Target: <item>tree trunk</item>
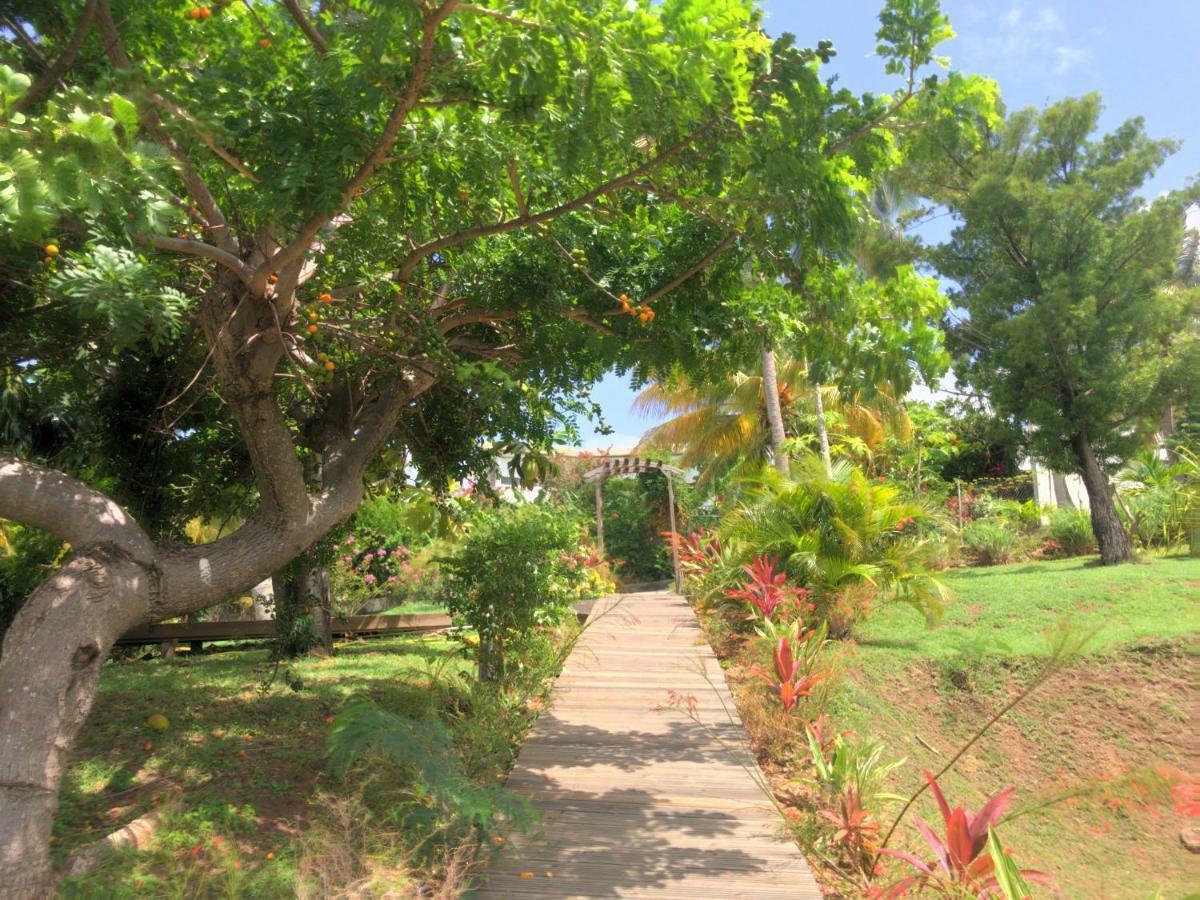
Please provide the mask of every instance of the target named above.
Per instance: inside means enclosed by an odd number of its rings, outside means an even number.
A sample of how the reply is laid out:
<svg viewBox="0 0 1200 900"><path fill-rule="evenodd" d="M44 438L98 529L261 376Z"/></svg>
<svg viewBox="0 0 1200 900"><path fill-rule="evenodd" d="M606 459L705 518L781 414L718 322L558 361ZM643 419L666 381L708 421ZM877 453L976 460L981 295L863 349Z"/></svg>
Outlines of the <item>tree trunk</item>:
<svg viewBox="0 0 1200 900"><path fill-rule="evenodd" d="M760 358L764 401L769 429L770 443L774 465L781 474L786 476L789 471L789 460L782 447L786 438L779 395L775 356L773 349L764 341L760 347Z"/></svg>
<svg viewBox="0 0 1200 900"><path fill-rule="evenodd" d="M95 548L77 555L33 592L6 634L0 666L0 886L0 893L10 900L40 900L54 893L48 841L58 805L59 786L76 733L87 717L96 695L100 669L117 637L147 614L157 582L156 574L116 548Z"/></svg>
<svg viewBox="0 0 1200 900"><path fill-rule="evenodd" d="M301 603L311 614L318 642L313 649L316 655L329 655L333 648L332 617L328 569L317 561L315 553L310 549L303 554L298 563L298 579Z"/></svg>
<svg viewBox="0 0 1200 900"><path fill-rule="evenodd" d="M332 617L330 608L328 571L316 561L313 551L309 550L299 556L290 573L277 573L273 580L273 591L275 598L277 652L288 658L310 653L327 656L332 650ZM295 622L303 616L309 616L317 639L315 643L297 640L299 635L295 630Z"/></svg>
<svg viewBox="0 0 1200 900"><path fill-rule="evenodd" d="M825 411L822 394L822 384L813 381L813 390L815 419L821 457L827 476L832 476L832 463Z"/></svg>
<svg viewBox="0 0 1200 900"><path fill-rule="evenodd" d="M349 477L339 489L324 493L300 522L250 520L233 535L205 545L157 547L124 509L90 487L66 475L12 459L0 459L0 511L10 517L53 532L77 549L75 555L57 572L34 590L4 635L0 663L0 886L0 894L7 900L53 896L48 840L58 805L59 786L74 739L94 702L100 670L114 642L130 628L208 607L249 589L271 570L280 568L353 511L362 496L361 476Z"/></svg>
<svg viewBox="0 0 1200 900"><path fill-rule="evenodd" d="M1109 565L1127 562L1132 559L1132 549L1130 539L1119 519L1112 495L1108 477L1096 456L1089 439L1085 434L1075 434L1071 440L1071 445L1079 465L1079 472L1084 482L1088 494L1092 529L1098 543L1102 564Z"/></svg>

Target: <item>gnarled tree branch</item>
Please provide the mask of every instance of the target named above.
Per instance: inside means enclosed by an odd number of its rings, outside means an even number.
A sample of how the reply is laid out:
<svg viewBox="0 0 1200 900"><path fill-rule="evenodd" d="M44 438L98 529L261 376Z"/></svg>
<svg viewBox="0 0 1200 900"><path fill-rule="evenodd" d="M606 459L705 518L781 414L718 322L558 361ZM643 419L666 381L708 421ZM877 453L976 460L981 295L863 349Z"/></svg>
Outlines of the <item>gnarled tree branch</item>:
<svg viewBox="0 0 1200 900"><path fill-rule="evenodd" d="M220 264L235 274L243 283L248 284L253 271L238 257L220 248L199 240L178 238L154 234L143 239L157 248L210 259Z"/></svg>
<svg viewBox="0 0 1200 900"><path fill-rule="evenodd" d="M302 9L298 0L282 0L290 16L297 24L313 46L319 55L324 56L328 51L328 43L326 39L316 28Z"/></svg>
<svg viewBox="0 0 1200 900"><path fill-rule="evenodd" d="M155 552L153 542L129 513L117 503L81 481L70 476L11 456L0 457L0 516L48 531L77 548L108 543L117 546L134 558L143 561L152 560Z"/></svg>
<svg viewBox="0 0 1200 900"><path fill-rule="evenodd" d="M432 63L434 46L438 29L458 5L458 0L446 0L424 20L420 47L405 92L393 107L376 147L346 184L341 193L341 198L332 210L313 214L301 226L295 238L265 261L257 269L251 284L252 293L259 294L264 291L269 275L303 257L320 230L338 215L346 211L356 194L370 179L387 158L399 135L401 128L418 102L425 87Z"/></svg>
<svg viewBox="0 0 1200 900"><path fill-rule="evenodd" d="M26 110L52 87L71 66L79 54L94 19L98 5L97 0L87 0L69 42L57 59L46 68L25 94L14 104L14 108L19 111Z"/></svg>

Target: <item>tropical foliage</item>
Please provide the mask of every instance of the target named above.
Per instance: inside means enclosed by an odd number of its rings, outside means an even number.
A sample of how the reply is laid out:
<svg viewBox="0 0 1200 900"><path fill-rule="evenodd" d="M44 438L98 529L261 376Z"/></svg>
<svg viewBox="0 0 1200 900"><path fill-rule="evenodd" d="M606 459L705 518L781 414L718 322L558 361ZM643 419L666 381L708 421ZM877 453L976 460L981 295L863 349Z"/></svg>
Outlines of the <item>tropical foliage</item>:
<svg viewBox="0 0 1200 900"><path fill-rule="evenodd" d="M903 499L897 488L880 480L872 480L848 463L838 462L828 475L817 456L799 459L790 480L765 471L728 514L718 530L722 540L731 550L732 559L741 562L762 553L777 559L795 583L807 589L814 616L828 623L832 635L846 634L874 603L885 601L906 602L931 619L939 614L944 596L939 581L923 566L921 528L933 515L923 505Z"/></svg>
<svg viewBox="0 0 1200 900"><path fill-rule="evenodd" d="M989 897L1001 893L1012 900L1021 900L1032 895L1026 880L1046 881L1040 872L1018 869L1001 845L994 829L1012 802L1013 788L1008 788L989 798L977 812L958 807L951 809L936 780L928 773L923 773L942 815L944 832L940 835L914 814L917 828L935 858L928 863L911 854L886 848L882 852L903 860L917 870L918 874L903 879L890 887L884 895L888 898L905 896L911 892L950 897Z"/></svg>
<svg viewBox="0 0 1200 900"><path fill-rule="evenodd" d="M695 384L680 374L644 387L633 405L647 416L671 418L647 430L638 448L678 451L681 466L698 469L701 486L717 482L742 466L751 471L769 457L770 442L763 392L763 379L760 373L736 371L719 380ZM810 382L808 370L799 359L785 356L777 360L777 386L786 435L794 449L811 449L817 435L812 390L821 391L826 426L843 454L865 460L890 437L903 442L912 439L911 424L891 385L877 385L868 396L861 392L844 394L830 384L815 389Z"/></svg>
<svg viewBox="0 0 1200 900"><path fill-rule="evenodd" d="M1028 447L1049 466L1080 474L1090 495L1093 528L1104 563L1128 561L1132 549L1111 497L1109 460L1129 460L1145 436L1137 422L1153 419L1195 379L1183 375L1193 358L1199 295L1195 290L1162 291L1172 274L1188 196L1176 193L1148 203L1138 193L1177 144L1147 137L1140 120L1131 120L1104 136L1096 135L1102 109L1098 95L1060 101L1043 111L1015 110L978 150L947 147L948 154L930 175L930 193L957 216L952 238L935 256L940 271L959 285L954 297L966 315L950 332L957 381L984 393L999 415L1028 430Z"/></svg>

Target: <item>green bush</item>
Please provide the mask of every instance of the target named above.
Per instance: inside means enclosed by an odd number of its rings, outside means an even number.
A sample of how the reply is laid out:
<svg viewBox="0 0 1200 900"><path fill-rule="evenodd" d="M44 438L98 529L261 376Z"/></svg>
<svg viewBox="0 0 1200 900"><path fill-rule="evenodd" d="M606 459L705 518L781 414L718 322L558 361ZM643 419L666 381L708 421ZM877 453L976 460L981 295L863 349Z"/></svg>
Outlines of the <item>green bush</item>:
<svg viewBox="0 0 1200 900"><path fill-rule="evenodd" d="M669 543L661 536L671 528L665 477L658 473L644 473L631 478L608 478L603 485L603 501L605 554L622 579L629 582L655 581L673 577ZM685 534L695 525L697 498L694 487L676 478L674 486L677 509L676 529ZM583 483L570 489L571 502L594 528L594 485Z"/></svg>
<svg viewBox="0 0 1200 900"><path fill-rule="evenodd" d="M965 547L980 564L987 565L1005 564L1015 560L1020 554L1022 540L1020 532L1010 523L1003 520L983 519L968 523L963 531L963 540Z"/></svg>
<svg viewBox="0 0 1200 900"><path fill-rule="evenodd" d="M481 679L504 678L506 666L521 664L521 651L538 638L538 630L559 624L570 614L572 604L592 590L589 569L600 564L596 556L580 549L584 542L585 526L575 515L563 508L542 504L503 506L479 514L452 555L440 560L445 577L448 606L456 620L473 628L479 639L478 655Z"/></svg>
<svg viewBox="0 0 1200 900"><path fill-rule="evenodd" d="M1063 554L1069 556L1085 555L1095 552L1096 544L1089 513L1083 510L1060 508L1051 512L1048 532L1051 540L1055 541Z"/></svg>
<svg viewBox="0 0 1200 900"><path fill-rule="evenodd" d="M1188 511L1195 506L1200 470L1197 459L1182 449L1175 463L1160 459L1153 451L1147 451L1132 460L1117 478L1121 493L1119 508L1124 523L1135 541L1143 548L1173 546L1188 541Z"/></svg>
<svg viewBox="0 0 1200 900"><path fill-rule="evenodd" d="M1042 526L1042 517L1048 513L1048 508L1034 500L1021 501L1005 498L986 497L980 505L985 516L996 519L1015 527L1026 533L1037 532Z"/></svg>
<svg viewBox="0 0 1200 900"><path fill-rule="evenodd" d="M820 458L814 455L795 459L790 478L783 479L769 469L721 523L719 535L728 548L725 572L739 580L743 574L735 566L748 564L758 555L782 564L794 584L808 590L808 615L827 624L830 636L843 637L880 601L906 602L931 620L941 615L944 589L925 564L926 531L934 527L934 517L928 507L902 499L897 486L872 478L846 462L836 462L828 475Z"/></svg>

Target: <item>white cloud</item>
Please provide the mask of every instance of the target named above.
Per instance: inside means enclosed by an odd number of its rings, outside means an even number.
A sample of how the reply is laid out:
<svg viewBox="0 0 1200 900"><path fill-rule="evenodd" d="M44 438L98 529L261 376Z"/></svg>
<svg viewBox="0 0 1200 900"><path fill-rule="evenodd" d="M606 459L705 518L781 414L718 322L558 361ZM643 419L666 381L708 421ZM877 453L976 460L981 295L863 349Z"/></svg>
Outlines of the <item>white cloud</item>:
<svg viewBox="0 0 1200 900"><path fill-rule="evenodd" d="M1047 7L1042 7L1037 13L1033 21L1031 26L1035 31L1042 32L1055 32L1063 29L1063 22L1055 11L1051 8Z"/></svg>
<svg viewBox="0 0 1200 900"><path fill-rule="evenodd" d="M1053 7L1048 5L1029 5L1019 2L1002 12L992 8L970 7L970 26L961 32L961 52L975 70L1010 78L1035 79L1049 74L1061 75L1090 63L1092 56L1088 49L1074 42L1075 33Z"/></svg>
<svg viewBox="0 0 1200 900"><path fill-rule="evenodd" d="M1055 74L1063 74L1079 65L1087 62L1090 58L1090 52L1084 48L1065 46L1060 46L1055 48L1056 63L1054 69Z"/></svg>

